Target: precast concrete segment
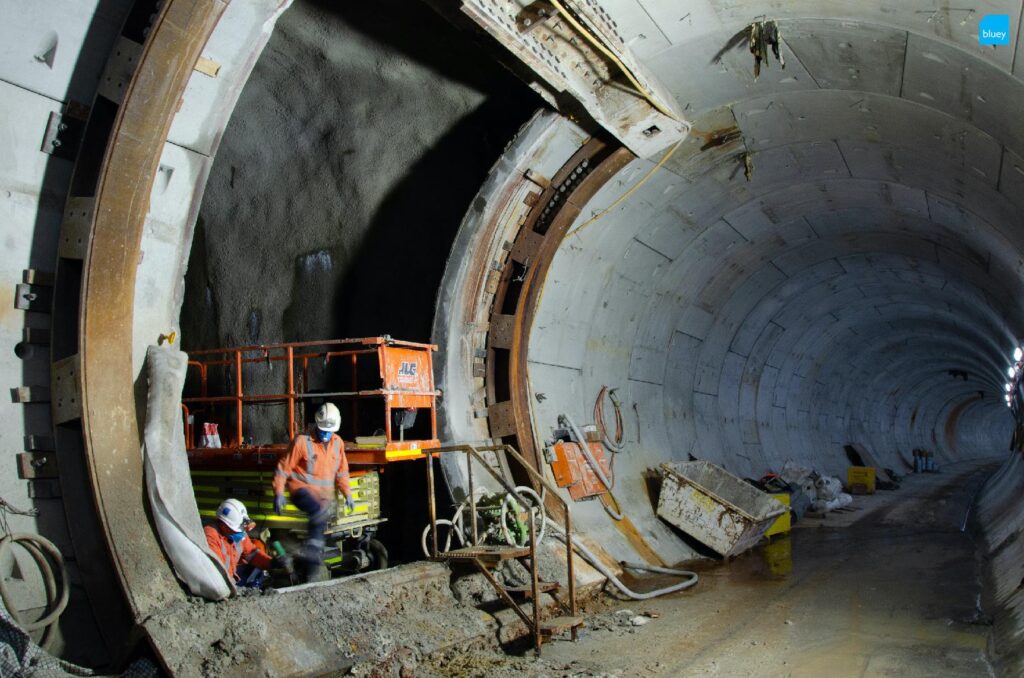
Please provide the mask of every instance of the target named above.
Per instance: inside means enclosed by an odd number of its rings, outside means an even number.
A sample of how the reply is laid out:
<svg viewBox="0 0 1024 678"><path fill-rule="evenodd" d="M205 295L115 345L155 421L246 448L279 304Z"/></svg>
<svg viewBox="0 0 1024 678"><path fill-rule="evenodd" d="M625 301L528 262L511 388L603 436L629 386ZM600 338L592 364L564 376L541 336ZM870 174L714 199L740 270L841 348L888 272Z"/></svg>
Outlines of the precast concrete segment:
<svg viewBox="0 0 1024 678"><path fill-rule="evenodd" d="M439 422L442 438L449 440L481 440L489 437L486 388L482 369L487 353L487 337L497 284L491 271L494 264L504 265L509 255L507 243L514 243L532 203L541 192L544 184L584 145L588 135L577 126L549 112L540 111L523 127L489 175L460 226L439 292L432 336L440 347L435 365L437 383L446 395L441 404ZM465 471L454 462L455 455L442 456L442 468L457 497L465 493Z"/></svg>

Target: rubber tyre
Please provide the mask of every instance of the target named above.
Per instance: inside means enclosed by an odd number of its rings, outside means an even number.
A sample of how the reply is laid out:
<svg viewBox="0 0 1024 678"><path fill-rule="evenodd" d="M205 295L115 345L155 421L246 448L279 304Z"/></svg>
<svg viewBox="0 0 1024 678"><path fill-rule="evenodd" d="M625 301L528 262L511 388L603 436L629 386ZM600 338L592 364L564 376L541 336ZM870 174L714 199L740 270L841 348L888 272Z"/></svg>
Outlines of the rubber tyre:
<svg viewBox="0 0 1024 678"><path fill-rule="evenodd" d="M367 545L367 549L371 559L371 563L370 570L380 570L387 569L389 565L389 559L386 547L378 540L374 539L370 539Z"/></svg>

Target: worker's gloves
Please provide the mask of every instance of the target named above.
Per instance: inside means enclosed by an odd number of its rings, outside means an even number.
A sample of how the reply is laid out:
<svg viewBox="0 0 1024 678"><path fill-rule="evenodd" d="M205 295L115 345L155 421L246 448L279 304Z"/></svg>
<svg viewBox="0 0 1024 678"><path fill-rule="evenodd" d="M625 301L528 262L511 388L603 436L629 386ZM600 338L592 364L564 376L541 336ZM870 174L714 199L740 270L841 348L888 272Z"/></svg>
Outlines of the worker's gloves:
<svg viewBox="0 0 1024 678"><path fill-rule="evenodd" d="M282 570L289 574L294 573L294 565L292 557L288 555L282 555L274 557L271 564L271 569Z"/></svg>
<svg viewBox="0 0 1024 678"><path fill-rule="evenodd" d="M286 505L286 501L283 495L279 494L275 496L274 503L274 507L275 513L279 516L283 514Z"/></svg>
<svg viewBox="0 0 1024 678"><path fill-rule="evenodd" d="M354 502L351 496L345 496L345 505L348 513L353 512L355 508Z"/></svg>

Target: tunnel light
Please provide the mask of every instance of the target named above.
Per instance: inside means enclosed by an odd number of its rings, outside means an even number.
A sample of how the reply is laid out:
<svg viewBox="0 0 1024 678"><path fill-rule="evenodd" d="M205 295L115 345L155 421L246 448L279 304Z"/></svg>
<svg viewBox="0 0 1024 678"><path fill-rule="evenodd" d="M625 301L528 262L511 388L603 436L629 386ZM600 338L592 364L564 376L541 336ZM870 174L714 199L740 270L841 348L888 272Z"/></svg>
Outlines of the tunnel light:
<svg viewBox="0 0 1024 678"><path fill-rule="evenodd" d="M1015 368L1012 366L1007 369L1007 373L1010 379L1014 378L1016 374Z"/></svg>
<svg viewBox="0 0 1024 678"><path fill-rule="evenodd" d="M1008 395L1011 390L1012 390L1012 387L1010 383L1006 383L1005 385L1004 383L1004 389Z"/></svg>
<svg viewBox="0 0 1024 678"><path fill-rule="evenodd" d="M1014 349L1013 353L1013 357L1014 361L1019 362L1024 358L1024 350L1019 346Z"/></svg>

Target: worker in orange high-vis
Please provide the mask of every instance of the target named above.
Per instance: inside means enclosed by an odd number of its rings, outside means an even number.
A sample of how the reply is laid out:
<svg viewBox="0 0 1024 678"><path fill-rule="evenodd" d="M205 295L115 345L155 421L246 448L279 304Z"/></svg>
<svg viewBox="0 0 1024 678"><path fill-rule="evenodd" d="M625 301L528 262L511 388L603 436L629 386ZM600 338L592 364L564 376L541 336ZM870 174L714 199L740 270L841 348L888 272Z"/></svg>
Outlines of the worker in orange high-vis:
<svg viewBox="0 0 1024 678"><path fill-rule="evenodd" d="M281 559L273 558L253 544L247 533L255 524L249 518L246 507L237 499L227 499L217 508L217 523L204 527L204 532L210 549L223 564L229 575L238 586L253 587L261 587L266 577L266 571L274 567L285 566Z"/></svg>
<svg viewBox="0 0 1024 678"><path fill-rule="evenodd" d="M351 494L349 473L343 440L336 434L341 424L340 410L332 403L324 403L315 414L316 429L314 435L300 434L293 441L290 451L279 460L273 483L275 498L275 510L280 516L286 504L284 492L287 487L292 503L308 515L307 539L297 559L302 566L302 574L306 581L315 580L319 572L324 546L324 534L327 524L335 510L335 490L343 496L348 511L355 510Z"/></svg>

